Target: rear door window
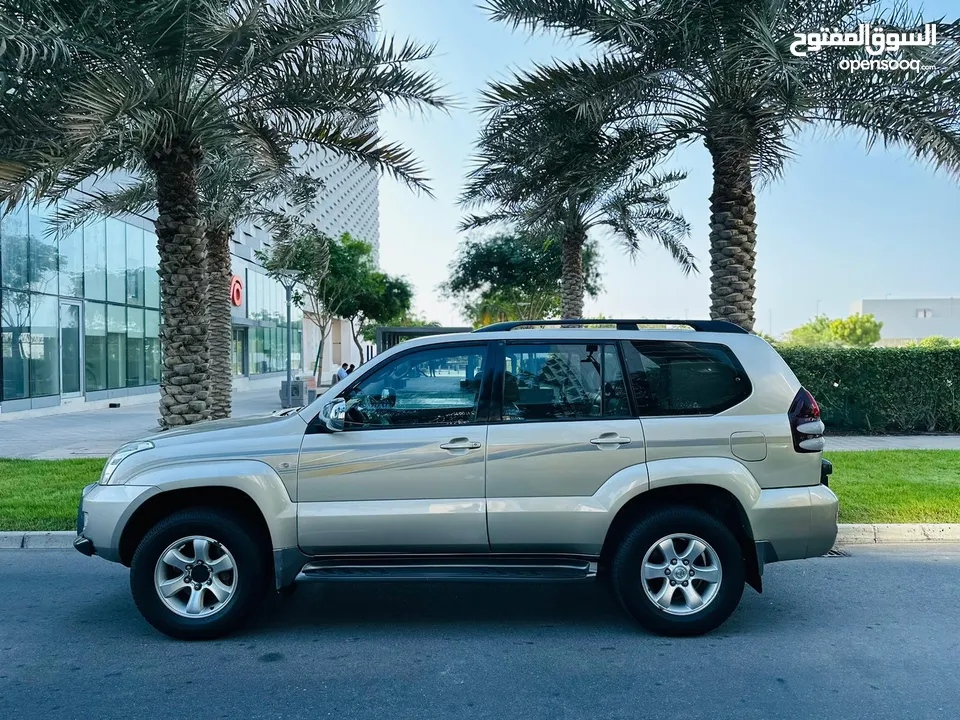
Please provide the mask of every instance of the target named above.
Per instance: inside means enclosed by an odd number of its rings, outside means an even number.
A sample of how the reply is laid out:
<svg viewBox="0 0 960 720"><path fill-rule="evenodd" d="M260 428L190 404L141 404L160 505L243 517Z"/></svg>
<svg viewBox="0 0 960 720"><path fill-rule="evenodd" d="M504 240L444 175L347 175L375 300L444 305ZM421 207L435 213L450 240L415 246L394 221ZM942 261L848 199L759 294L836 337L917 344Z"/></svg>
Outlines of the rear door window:
<svg viewBox="0 0 960 720"><path fill-rule="evenodd" d="M516 422L594 419L630 416L625 383L615 344L590 343L586 344L563 343L519 344L508 343L505 348L505 365L503 395L503 420Z"/></svg>
<svg viewBox="0 0 960 720"><path fill-rule="evenodd" d="M641 416L708 415L719 413L745 400L751 394L751 386L747 375L731 350L723 345L708 343L642 340L622 343L628 375Z"/></svg>

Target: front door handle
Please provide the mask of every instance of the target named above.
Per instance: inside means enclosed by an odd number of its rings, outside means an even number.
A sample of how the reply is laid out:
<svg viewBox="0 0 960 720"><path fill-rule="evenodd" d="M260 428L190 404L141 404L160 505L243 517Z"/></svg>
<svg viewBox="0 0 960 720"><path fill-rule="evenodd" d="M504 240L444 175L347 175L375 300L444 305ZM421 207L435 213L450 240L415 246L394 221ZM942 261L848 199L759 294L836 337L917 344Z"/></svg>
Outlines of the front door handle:
<svg viewBox="0 0 960 720"><path fill-rule="evenodd" d="M607 433L602 433L599 437L591 439L590 443L600 447L617 447L631 442L631 438L621 436L615 432L609 432Z"/></svg>
<svg viewBox="0 0 960 720"><path fill-rule="evenodd" d="M448 442L441 444L439 448L450 451L462 451L478 449L481 447L481 443L470 440L466 438L455 438Z"/></svg>

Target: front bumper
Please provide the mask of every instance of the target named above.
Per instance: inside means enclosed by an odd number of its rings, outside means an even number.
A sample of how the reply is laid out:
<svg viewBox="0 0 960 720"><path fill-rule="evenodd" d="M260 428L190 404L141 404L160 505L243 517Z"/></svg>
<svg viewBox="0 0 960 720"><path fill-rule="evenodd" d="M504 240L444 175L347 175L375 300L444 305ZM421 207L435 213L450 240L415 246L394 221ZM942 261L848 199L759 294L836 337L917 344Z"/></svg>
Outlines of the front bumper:
<svg viewBox="0 0 960 720"><path fill-rule="evenodd" d="M762 490L758 501L748 512L755 542L766 544L764 562L770 562L821 556L832 548L837 537L838 498L825 484L811 487L783 488Z"/></svg>
<svg viewBox="0 0 960 720"><path fill-rule="evenodd" d="M77 530L78 537L73 544L78 551L89 556L95 554L107 560L115 562L120 561L119 548L120 538L124 527L135 510L149 497L157 493L159 489L149 486L101 485L95 483L83 489L78 509Z"/></svg>

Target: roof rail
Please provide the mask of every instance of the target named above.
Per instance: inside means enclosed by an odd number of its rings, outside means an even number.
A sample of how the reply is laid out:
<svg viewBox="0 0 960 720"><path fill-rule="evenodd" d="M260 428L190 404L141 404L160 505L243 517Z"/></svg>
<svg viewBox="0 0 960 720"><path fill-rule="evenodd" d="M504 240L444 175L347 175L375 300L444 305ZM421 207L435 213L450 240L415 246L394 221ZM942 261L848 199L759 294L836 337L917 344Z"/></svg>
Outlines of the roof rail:
<svg viewBox="0 0 960 720"><path fill-rule="evenodd" d="M661 319L600 319L527 320L499 322L476 329L474 333L509 331L519 327L542 326L562 326L590 324L616 325L617 331L633 331L638 330L640 325L685 325L698 332L706 332L740 334L750 334L747 330L731 322L724 320L691 320Z"/></svg>

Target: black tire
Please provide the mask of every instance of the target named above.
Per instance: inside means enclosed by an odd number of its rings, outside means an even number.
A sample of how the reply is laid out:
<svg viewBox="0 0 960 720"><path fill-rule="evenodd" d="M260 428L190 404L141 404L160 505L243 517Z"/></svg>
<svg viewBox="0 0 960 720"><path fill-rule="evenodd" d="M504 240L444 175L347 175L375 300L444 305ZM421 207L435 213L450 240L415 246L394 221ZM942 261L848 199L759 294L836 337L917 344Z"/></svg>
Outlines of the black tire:
<svg viewBox="0 0 960 720"><path fill-rule="evenodd" d="M611 576L614 589L626 611L645 628L657 634L671 636L691 636L703 634L716 628L729 618L738 605L743 593L745 577L745 565L739 543L729 528L714 516L694 508L678 506L660 509L640 520L623 538L614 556ZM661 539L676 533L685 533L701 538L714 549L721 567L721 580L715 596L703 609L688 615L675 615L669 613L648 597L641 578L641 570L646 552Z"/></svg>
<svg viewBox="0 0 960 720"><path fill-rule="evenodd" d="M130 582L134 602L145 619L156 629L172 637L187 640L197 640L217 638L232 632L248 619L263 599L268 583L268 569L261 537L247 531L236 516L226 511L198 508L179 511L163 519L147 532L136 551L131 564ZM228 548L236 563L236 586L231 597L222 609L206 617L191 618L178 615L164 604L155 586L154 575L160 555L173 543L188 536L206 536Z"/></svg>

